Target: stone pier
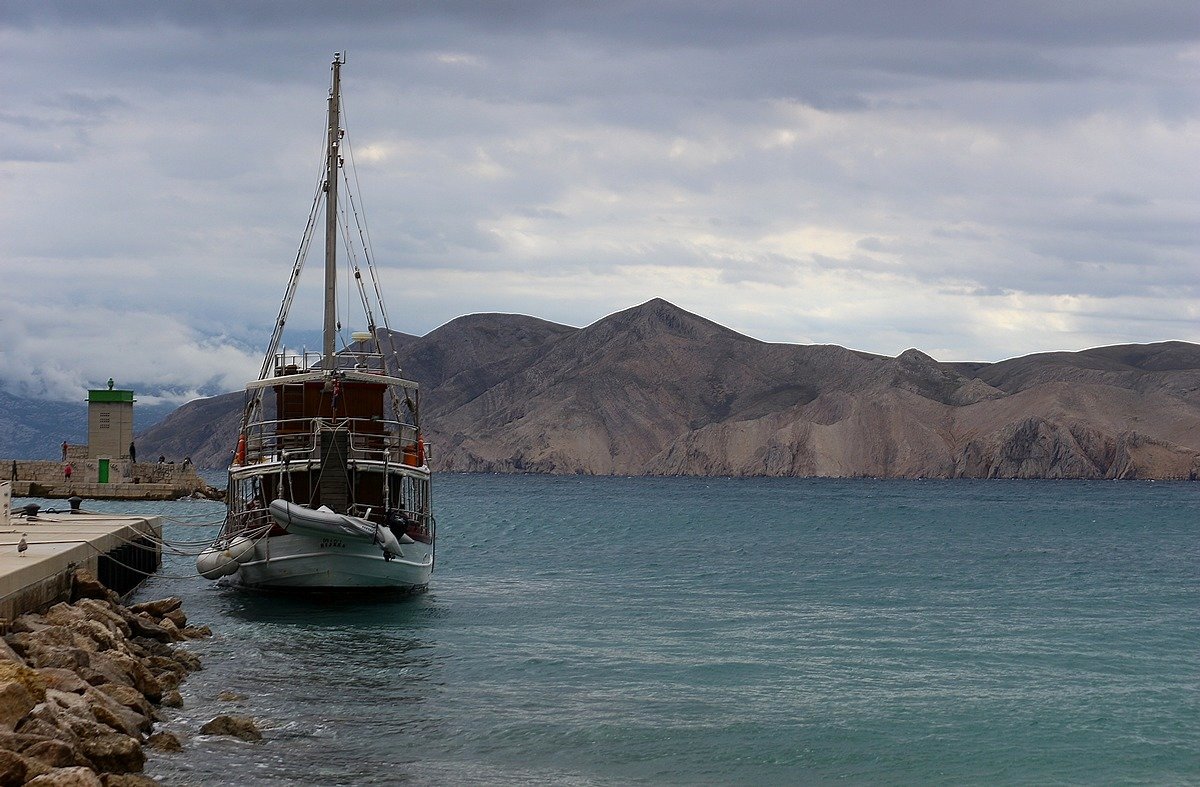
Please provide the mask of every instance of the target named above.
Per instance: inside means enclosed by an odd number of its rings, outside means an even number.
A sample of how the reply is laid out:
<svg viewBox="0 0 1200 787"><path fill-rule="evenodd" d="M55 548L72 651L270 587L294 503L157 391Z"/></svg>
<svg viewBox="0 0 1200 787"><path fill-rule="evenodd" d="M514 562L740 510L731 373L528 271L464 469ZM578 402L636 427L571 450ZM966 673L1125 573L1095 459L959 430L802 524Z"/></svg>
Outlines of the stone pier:
<svg viewBox="0 0 1200 787"><path fill-rule="evenodd" d="M40 460L0 459L0 478L12 481L13 496L64 499L77 495L86 499L171 500L199 493L209 495L212 491L191 465L150 462L131 463L126 459L110 460L90 459L76 455L63 462ZM68 461L72 467L70 478L64 473Z"/></svg>

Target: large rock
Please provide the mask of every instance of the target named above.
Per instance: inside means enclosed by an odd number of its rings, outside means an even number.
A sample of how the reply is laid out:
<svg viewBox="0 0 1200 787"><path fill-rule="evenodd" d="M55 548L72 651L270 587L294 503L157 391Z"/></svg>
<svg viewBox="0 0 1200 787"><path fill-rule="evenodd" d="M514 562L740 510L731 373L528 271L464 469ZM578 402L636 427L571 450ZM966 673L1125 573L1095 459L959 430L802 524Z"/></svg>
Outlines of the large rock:
<svg viewBox="0 0 1200 787"><path fill-rule="evenodd" d="M78 635L75 639L79 646L91 652L95 652L103 650L125 650L123 639L101 622L86 619L71 622L67 627L73 634Z"/></svg>
<svg viewBox="0 0 1200 787"><path fill-rule="evenodd" d="M48 668L39 668L35 671L46 680L47 687L78 694L84 693L89 685L74 671L58 668Z"/></svg>
<svg viewBox="0 0 1200 787"><path fill-rule="evenodd" d="M159 625L168 632L172 641L176 642L184 640L186 638L181 631L170 618L163 617L159 622Z"/></svg>
<svg viewBox="0 0 1200 787"><path fill-rule="evenodd" d="M111 698L95 689L85 697L92 717L99 723L104 725L114 731L140 740L144 733L148 733L153 725L151 719L124 707Z"/></svg>
<svg viewBox="0 0 1200 787"><path fill-rule="evenodd" d="M81 766L74 767L56 768L47 773L36 777L26 784L34 787L103 787L103 783L98 775L89 768Z"/></svg>
<svg viewBox="0 0 1200 787"><path fill-rule="evenodd" d="M44 697L48 684L46 679L35 670L25 665L0 659L0 682L17 681L23 685L36 702L40 702Z"/></svg>
<svg viewBox="0 0 1200 787"><path fill-rule="evenodd" d="M160 677L160 681L166 683L165 676L173 673L177 678L171 687L177 686L179 681L189 673L198 669L197 665L184 657L186 653L182 651L172 656L150 656L142 660L145 666ZM187 657L193 654L186 654Z"/></svg>
<svg viewBox="0 0 1200 787"><path fill-rule="evenodd" d="M187 673L198 671L203 669L202 661L197 655L186 650L179 649L174 652L172 656L176 662L180 664Z"/></svg>
<svg viewBox="0 0 1200 787"><path fill-rule="evenodd" d="M10 627L10 631L14 634L21 633L29 633L40 630L50 625L45 621L44 616L37 613L27 613L14 620Z"/></svg>
<svg viewBox="0 0 1200 787"><path fill-rule="evenodd" d="M44 624L39 624L29 630L16 631L6 638L9 644L19 653L28 657L27 651L34 647L74 647L76 643L74 638L70 631L60 625ZM25 618L18 618L19 623Z"/></svg>
<svg viewBox="0 0 1200 787"><path fill-rule="evenodd" d="M177 752L182 751L183 747L179 739L175 734L168 731L161 731L153 734L146 740L146 746L155 750L165 752Z"/></svg>
<svg viewBox="0 0 1200 787"><path fill-rule="evenodd" d="M35 743L22 750L22 754L28 758L35 759L52 768L73 767L81 764L81 757L75 747L65 741L56 739L49 739Z"/></svg>
<svg viewBox="0 0 1200 787"><path fill-rule="evenodd" d="M38 703L22 682L15 680L9 680L0 683L0 730L13 731L20 720Z"/></svg>
<svg viewBox="0 0 1200 787"><path fill-rule="evenodd" d="M954 474L958 476L998 478L1103 478L1112 462L1115 445L1111 439L1080 424L1064 424L1038 417L1028 417L1019 422L1010 424L995 433L970 441L956 459Z"/></svg>
<svg viewBox="0 0 1200 787"><path fill-rule="evenodd" d="M79 749L99 771L117 773L140 772L144 767L145 755L140 743L132 737L116 733L93 736L80 740Z"/></svg>
<svg viewBox="0 0 1200 787"><path fill-rule="evenodd" d="M58 728L54 723L47 721L43 718L33 718L28 716L19 723L17 730L17 734L25 738L30 738L64 740L73 744L77 742L76 736L68 731Z"/></svg>
<svg viewBox="0 0 1200 787"><path fill-rule="evenodd" d="M182 600L178 597L173 596L166 598L133 604L127 608L134 613L147 613L156 619L160 619L167 615L180 609L182 605Z"/></svg>
<svg viewBox="0 0 1200 787"><path fill-rule="evenodd" d="M143 787L157 782L139 774L146 759L140 742L160 716L153 703L161 702L165 683L172 689L169 700L182 704L176 687L183 676L200 667L199 658L168 644L185 638L179 627L187 623L178 599L159 599L131 612L115 603L115 597L84 572L73 585L81 599L74 605L56 604L44 614L18 617L0 649L0 785L30 783L47 785L102 784L111 787ZM230 721L226 733L252 740L262 740L253 722ZM179 740L168 733L155 738L156 746L176 750Z"/></svg>
<svg viewBox="0 0 1200 787"><path fill-rule="evenodd" d="M158 787L158 782L143 774L104 774L99 778L103 783L104 787Z"/></svg>
<svg viewBox="0 0 1200 787"><path fill-rule="evenodd" d="M0 749L21 753L30 746L36 743L52 739L51 737L20 732L6 732L0 731Z"/></svg>
<svg viewBox="0 0 1200 787"><path fill-rule="evenodd" d="M77 718L94 722L96 719L87 698L81 695L68 692L64 692L53 689L47 689L44 704L52 705Z"/></svg>
<svg viewBox="0 0 1200 787"><path fill-rule="evenodd" d="M71 601L74 602L84 598L95 599L109 602L113 604L119 604L120 598L117 594L102 583L87 569L77 568L72 575Z"/></svg>
<svg viewBox="0 0 1200 787"><path fill-rule="evenodd" d="M131 636L129 640L129 644L131 652L136 652L142 657L154 655L171 657L176 651L170 644L149 638L137 636Z"/></svg>
<svg viewBox="0 0 1200 787"><path fill-rule="evenodd" d="M101 777L103 787L158 787L160 783L153 779L142 774L136 773L128 773L126 774L103 774Z"/></svg>
<svg viewBox="0 0 1200 787"><path fill-rule="evenodd" d="M0 638L0 660L14 662L24 664L23 658L10 646L6 640Z"/></svg>
<svg viewBox="0 0 1200 787"><path fill-rule="evenodd" d="M162 686L148 668L139 660L126 654L115 651L105 651L92 655L90 667L107 680L101 682L112 682L131 686L139 691L151 702L158 702L161 698Z"/></svg>
<svg viewBox="0 0 1200 787"><path fill-rule="evenodd" d="M86 618L102 623L110 627L113 631L127 638L133 636L129 625L113 605L107 602L93 599L82 599L76 605Z"/></svg>
<svg viewBox="0 0 1200 787"><path fill-rule="evenodd" d="M128 625L134 636L150 638L165 643L177 641L178 637L155 621L151 616L145 613L132 613L120 608L119 613Z"/></svg>
<svg viewBox="0 0 1200 787"><path fill-rule="evenodd" d="M48 699L35 706L19 724L16 730L21 733L49 735L76 744L88 738L111 733L111 729L95 720L94 715L85 707L63 705ZM81 702L82 698L77 695L67 695Z"/></svg>
<svg viewBox="0 0 1200 787"><path fill-rule="evenodd" d="M151 670L159 684L164 694L169 691L176 690L181 684L185 676L184 673L174 670L155 670Z"/></svg>
<svg viewBox="0 0 1200 787"><path fill-rule="evenodd" d="M31 666L38 668L57 668L78 671L91 665L92 660L91 655L87 650L74 646L65 646L43 645L34 642L26 652L26 659Z"/></svg>
<svg viewBox="0 0 1200 787"><path fill-rule="evenodd" d="M53 626L67 626L72 622L84 620L86 615L75 605L64 603L58 603L44 613L43 618L46 623Z"/></svg>
<svg viewBox="0 0 1200 787"><path fill-rule="evenodd" d="M26 782L28 771L27 759L14 752L0 749L0 787L18 787Z"/></svg>
<svg viewBox="0 0 1200 787"><path fill-rule="evenodd" d="M151 727L149 720L142 717L143 725L132 722L127 715L118 712L107 706L99 705L92 709L93 714L98 723L103 724L114 732L139 740L140 740L142 731L139 726Z"/></svg>
<svg viewBox="0 0 1200 787"><path fill-rule="evenodd" d="M152 712L152 707L143 694L131 687L112 683L96 687L96 690L100 691L122 706L138 714L149 717Z"/></svg>
<svg viewBox="0 0 1200 787"><path fill-rule="evenodd" d="M254 720L246 716L226 715L220 715L203 725L199 731L203 734L229 736L252 742L262 741L263 737Z"/></svg>
<svg viewBox="0 0 1200 787"><path fill-rule="evenodd" d="M7 787L11 785L17 787L25 784L25 774L29 774L29 767L25 763L25 759L16 752L0 749L0 787Z"/></svg>

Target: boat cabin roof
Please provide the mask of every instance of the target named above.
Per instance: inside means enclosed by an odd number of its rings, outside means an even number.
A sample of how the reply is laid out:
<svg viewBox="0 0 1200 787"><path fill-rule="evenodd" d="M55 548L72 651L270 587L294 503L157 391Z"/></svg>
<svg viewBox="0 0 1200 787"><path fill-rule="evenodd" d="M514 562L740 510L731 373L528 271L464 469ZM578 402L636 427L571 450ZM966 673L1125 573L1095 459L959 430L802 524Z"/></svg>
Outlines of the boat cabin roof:
<svg viewBox="0 0 1200 787"><path fill-rule="evenodd" d="M337 379L343 382L358 382L396 386L412 389L420 387L417 382L367 370L342 369L337 372ZM245 389L250 390L263 389L283 385L292 385L310 382L324 382L327 378L326 372L319 370L308 371L265 378L248 383Z"/></svg>

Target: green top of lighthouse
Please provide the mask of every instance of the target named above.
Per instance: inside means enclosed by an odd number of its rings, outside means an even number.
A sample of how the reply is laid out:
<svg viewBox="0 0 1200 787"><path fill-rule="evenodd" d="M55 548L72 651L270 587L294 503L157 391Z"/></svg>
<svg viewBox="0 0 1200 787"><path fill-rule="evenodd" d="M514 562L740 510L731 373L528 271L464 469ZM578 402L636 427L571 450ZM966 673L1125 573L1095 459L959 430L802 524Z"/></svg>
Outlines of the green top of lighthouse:
<svg viewBox="0 0 1200 787"><path fill-rule="evenodd" d="M107 383L107 388L103 389L89 389L87 402L92 403L132 403L135 401L134 396L134 391L128 390L114 389L114 380L110 377Z"/></svg>

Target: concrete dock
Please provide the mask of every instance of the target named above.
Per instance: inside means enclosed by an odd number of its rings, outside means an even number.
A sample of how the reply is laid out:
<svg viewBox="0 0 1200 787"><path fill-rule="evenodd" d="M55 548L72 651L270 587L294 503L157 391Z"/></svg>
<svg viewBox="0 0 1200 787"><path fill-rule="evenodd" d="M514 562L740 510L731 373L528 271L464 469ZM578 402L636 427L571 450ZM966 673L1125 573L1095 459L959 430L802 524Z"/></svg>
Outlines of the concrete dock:
<svg viewBox="0 0 1200 787"><path fill-rule="evenodd" d="M6 623L23 613L42 610L60 601L69 600L72 569L79 567L88 568L107 586L122 595L129 593L161 564L162 518L154 517L64 513L39 515L31 518L13 513L5 523L0 513L0 617ZM23 535L28 548L23 552L17 551Z"/></svg>

